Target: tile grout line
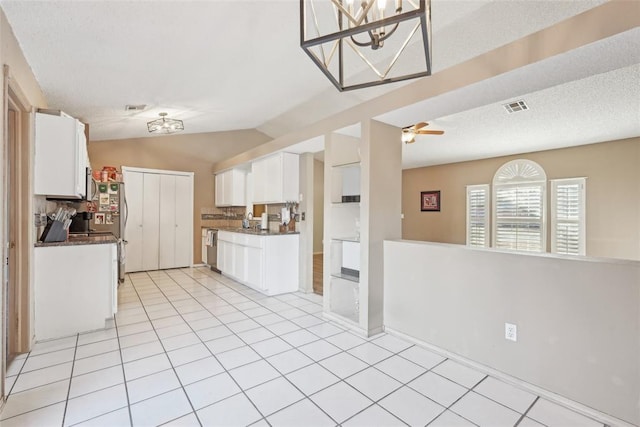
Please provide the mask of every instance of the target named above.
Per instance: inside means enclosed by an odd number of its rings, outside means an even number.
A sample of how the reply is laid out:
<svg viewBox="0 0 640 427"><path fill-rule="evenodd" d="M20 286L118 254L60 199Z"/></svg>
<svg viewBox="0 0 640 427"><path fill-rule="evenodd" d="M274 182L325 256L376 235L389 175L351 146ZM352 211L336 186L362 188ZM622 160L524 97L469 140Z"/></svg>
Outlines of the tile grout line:
<svg viewBox="0 0 640 427"><path fill-rule="evenodd" d="M124 367L124 361L122 353L122 349L120 341L120 336L118 330L118 324L115 314L114 317L114 321L116 332L116 336L118 344L118 351L120 359L123 378L124 381L125 393L127 401L127 410L128 412L130 425L133 426L133 420L131 410L131 404L127 382L126 373Z"/></svg>
<svg viewBox="0 0 640 427"><path fill-rule="evenodd" d="M266 417L262 413L255 405L246 395L245 390L240 386L232 375L230 375L229 370L218 360L217 355L212 352L205 343L200 337L187 321L184 321L187 325L198 338L200 340L200 344L204 345L217 362L221 367L226 374L234 381L240 390L240 392L233 395L225 398L199 409L199 410L217 403L237 395L241 393L244 394L247 399L255 408L264 420ZM215 318L217 319L217 316L210 311L206 306L202 305L195 297L191 296L192 299L198 303ZM186 289L171 276L167 275L174 282L176 286L178 286L184 290L191 295ZM155 285L160 291L160 292L164 294L162 290L157 284L153 278L151 278ZM178 311L178 315L184 320L183 315ZM168 300L171 305L175 307L172 301ZM203 285L198 282L199 286L205 286ZM233 335L236 332L231 331ZM225 324L221 322L221 325L225 325ZM220 298L225 300L217 295L216 295ZM213 376L220 375L218 374ZM195 382L202 381L200 380ZM196 412L195 410L194 408L194 412ZM186 395L186 389L185 392ZM231 351L233 350L228 350ZM243 366L245 365L240 365ZM212 377L207 377L210 378Z"/></svg>
<svg viewBox="0 0 640 427"><path fill-rule="evenodd" d="M352 349L365 344L370 343L375 345L381 348L386 351L390 351L391 355L376 362L379 363L390 358L399 353L391 351L372 342L368 340L364 340L365 342L352 347L346 349L336 346L330 342L325 339L342 333L351 333L347 330L342 330L344 331L325 337L319 337L319 339L295 347L293 348L299 351L299 348L306 345L321 341L326 342L331 345L332 345L340 350L339 352L325 358L317 360L310 358L312 361L312 363L285 374L281 372L267 360L262 355L258 354L261 358L273 368L293 386L300 391L303 396L308 399L317 407L331 419L335 421L334 419L321 408L310 397L317 394L324 390L343 382L348 386L352 388L359 393L373 403L367 406L363 409L348 419L353 417L374 405L378 401L374 401L365 395L345 380L351 377L356 375L361 372L372 367L375 368L372 364L357 357L348 353L348 350ZM315 391L310 395L308 395L291 382L286 376L297 371L307 368L313 365L319 365L321 369L325 369L326 370L337 378L338 378L338 381L320 389ZM361 370L357 371L353 373L347 377L343 378L336 376L334 373L327 369L318 362L320 362L329 358L337 355L342 353L346 353L368 365ZM300 401L296 401L284 407L270 415L271 416L292 406ZM250 388L254 388L273 380L273 379L260 383ZM303 327L299 328L308 332L314 335L313 332L306 330L309 328ZM410 346L402 350L403 351L414 346L411 344ZM325 323L334 324L329 321L325 321ZM270 310L267 306L267 309L271 311L275 314L278 314ZM399 419L398 417L390 413L394 417ZM305 356L310 357L303 352L302 352ZM388 376L386 373L382 372L383 374ZM242 338L238 336L238 338L242 340ZM378 400L382 400L385 396ZM246 344L250 347L252 345ZM389 394L393 393L395 390ZM291 333L296 332L292 331Z"/></svg>
<svg viewBox="0 0 640 427"><path fill-rule="evenodd" d="M311 395L314 395L320 392L341 382L344 382L348 386L364 396L371 401L372 401L372 405L369 405L347 419L342 422L345 422L363 412L375 405L377 405L390 414L391 415L400 420L403 422L399 417L392 413L387 410L383 407L379 405L378 404L378 402L389 396L391 394L398 390L404 386L406 386L413 390L419 394L432 401L436 404L442 407L444 407L444 406L435 401L427 396L424 395L418 391L409 386L408 383L425 374L431 371L438 366L448 360L448 358L445 358L440 362L432 367L422 374L406 383L400 383L400 387L397 388L392 391L379 399L375 400L375 401L363 393L345 380L352 377L365 370L371 368L373 368L385 375L390 377L391 378L388 374L378 369L375 365L389 359L395 355L396 355L403 358L403 359L412 363L414 363L400 355L400 353L412 347L414 347L414 345L412 345L397 352L390 351L390 350L384 347L380 346L379 346L374 342L367 340L365 340L366 342L346 349L341 349L343 348L339 347L341 351L325 358L323 359L318 360L310 359L314 361L313 362L313 363L297 369L286 374L287 375L283 374L276 368L276 369L282 376L286 378L286 376L294 372L307 368L312 365L314 364L318 364L321 368L325 369L327 369L318 362L320 362L341 353L346 353L362 361L368 365L368 366L364 368L361 370L355 372L348 376L344 378L342 378L338 377L339 381L330 385L319 390L317 390ZM364 345L367 341L391 353L391 355L387 357L380 360L374 364L372 364L357 357L348 352L348 350L355 348L361 345ZM319 340L311 341L313 342L306 343L300 346L296 346L295 349L299 351L299 347L316 342L320 340L322 340L329 343L333 345L332 343L321 337ZM299 390L304 396L310 400L315 404L315 403L310 397L310 395L308 395L300 390ZM434 420L436 419L449 408L445 407L443 411L438 414L438 415ZM280 410L275 412L274 414L281 411L285 409L289 406L285 407ZM467 394L471 389L467 389L467 391L463 396ZM263 357L263 361L264 360L271 365L267 359L266 361ZM306 330L307 328L302 327L301 330L302 329ZM298 402L295 402L290 405L291 406ZM298 388L295 384L291 384L295 386L294 387ZM343 332L345 332L349 333L349 331L347 330ZM256 387L264 383L260 384L253 387ZM334 375L331 371L327 371ZM480 382L485 378L486 378L486 374L485 376ZM451 406L456 403L455 402L450 405ZM314 332L308 331L312 334ZM336 334L333 335L341 334L340 333L340 332ZM440 375L434 372L436 374L440 376ZM451 381L451 380L447 378L447 379ZM267 309L269 309L268 306ZM331 322L326 322L329 323ZM447 377L442 377L445 378Z"/></svg>
<svg viewBox="0 0 640 427"><path fill-rule="evenodd" d="M520 424L524 419L528 413L538 401L540 398L540 396L536 396L536 397L526 410L520 417L514 425L514 427L516 427L520 425Z"/></svg>
<svg viewBox="0 0 640 427"><path fill-rule="evenodd" d="M303 397L302 399L299 399L284 407L279 409L272 413L268 415L271 416L305 399L309 399L309 401L313 404L333 421L339 424L338 422L337 422L311 399L294 384L283 374L274 366L260 354L255 351L249 344L236 334L236 332L230 329L232 333L239 339L247 346L258 355L260 359L267 363L273 369L283 378L297 390L300 392ZM225 371L232 379L238 386L247 399L250 401L262 416L268 424L270 424L268 421L266 416L259 410L254 402L247 396L245 391L230 373L225 366L221 364L222 367ZM273 378L260 384L258 384L246 390L249 390L276 379L278 378ZM232 369L239 368L258 361L254 361L246 364L238 366ZM271 313L277 314L271 310L267 307L264 307L268 310L273 312ZM177 285L182 287L178 282L174 280ZM210 406L219 402L213 402ZM229 398L229 397L226 398L221 400L225 400ZM224 301L228 301L221 297ZM208 350L213 354L210 349ZM197 279L194 278L198 283ZM231 304L234 308L233 304Z"/></svg>
<svg viewBox="0 0 640 427"><path fill-rule="evenodd" d="M186 391L182 382L176 371L174 364L168 354L165 347L160 338L155 327L151 321L151 325L155 334L156 334L158 341L162 347L164 354L169 362L172 370L179 383L182 390L192 410L195 415L198 422L201 427L202 424L190 398ZM134 290L140 299L140 296L132 281L132 285ZM143 302L143 308L148 318L148 313ZM124 369L124 361L123 363L123 371ZM125 377L125 384L126 382L126 375ZM189 414L183 414L184 416ZM170 392L176 389L169 391ZM153 280L154 279L149 276ZM130 412L131 415L131 409ZM132 423L133 426L133 420Z"/></svg>
<svg viewBox="0 0 640 427"><path fill-rule="evenodd" d="M355 416L369 408L375 404L380 400L384 399L388 394L382 397L376 401L374 401L365 395L345 380L347 379L358 374L358 373L363 371L371 367L375 368L377 370L383 374L389 376L385 373L376 368L375 366L366 361L362 361L368 365L361 370L357 371L353 373L347 377L343 378L336 376L338 379L338 381L327 386L321 389L315 391L310 395L308 395L301 390L285 376L308 367L315 364L320 366L321 369L327 369L318 362L320 362L329 358L337 355L341 353L346 353L360 360L357 356L352 355L347 351L349 350L365 344L369 342L391 353L388 357L382 359L375 363L379 363L392 357L395 355L399 355L400 352L393 352L386 348L379 346L370 340L364 339L364 343L351 347L344 349L340 347L335 346L341 350L339 352L320 360L311 359L312 363L303 367L297 369L286 374L284 374L276 368L267 360L262 355L258 354L261 358L271 366L283 377L291 383L294 387L300 391L304 397L310 400L310 401L330 418L334 419L330 416L309 397L320 392L341 382L344 382L348 386L352 388L369 400L373 403L362 410L355 414L351 417L349 419ZM299 351L299 347L316 342L321 341L326 342L331 345L335 345L330 342L326 340L326 338L343 333L349 333L348 329L326 337L319 337L319 339L295 347L293 348ZM300 401L296 401L282 408L274 413L274 414L279 412L299 402ZM309 327L300 327L300 330L305 330L310 333L314 335L313 332L307 330ZM251 387L250 389L261 385L273 380L272 379ZM237 336L237 334L232 329L232 331L238 338L244 342L241 337ZM276 315L277 313L273 312L269 307L263 306ZM401 350L403 351L414 346L411 344L410 346ZM333 324L332 322L328 321L322 321L325 323ZM389 413L394 417L399 419L395 414ZM396 391L398 389L394 389L390 394ZM291 321L296 318L290 319L285 319ZM246 344L251 348L251 344ZM406 384L401 383L401 387ZM331 371L327 371L334 375ZM308 357L304 352L302 353ZM248 364L256 362L249 362ZM385 407L382 409L386 411ZM245 367L246 365L240 365ZM312 327L316 325L310 326ZM294 331L290 332L293 333Z"/></svg>
<svg viewBox="0 0 640 427"><path fill-rule="evenodd" d="M67 413L68 406L70 394L73 378L73 372L75 364L75 358L77 351L79 336L79 334L76 334L76 344L74 350L74 355L72 361L71 370L69 378L69 384L66 397L63 414L61 425L62 426L64 426Z"/></svg>

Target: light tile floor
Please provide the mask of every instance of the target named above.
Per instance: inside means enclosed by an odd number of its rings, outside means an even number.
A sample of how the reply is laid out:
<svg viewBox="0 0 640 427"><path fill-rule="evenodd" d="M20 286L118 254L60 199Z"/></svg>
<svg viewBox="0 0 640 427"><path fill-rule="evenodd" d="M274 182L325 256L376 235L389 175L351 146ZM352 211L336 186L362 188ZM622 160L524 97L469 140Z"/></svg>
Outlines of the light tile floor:
<svg viewBox="0 0 640 427"><path fill-rule="evenodd" d="M534 426L599 425L603 424L389 334L363 339L322 318L322 298L316 294L294 293L270 298L204 268L195 268L130 274L119 290L119 311L109 329L36 344L31 353L18 356L8 368L6 382L10 395L0 418L1 426L153 426L158 425L201 426L400 426L404 425L455 426Z"/></svg>

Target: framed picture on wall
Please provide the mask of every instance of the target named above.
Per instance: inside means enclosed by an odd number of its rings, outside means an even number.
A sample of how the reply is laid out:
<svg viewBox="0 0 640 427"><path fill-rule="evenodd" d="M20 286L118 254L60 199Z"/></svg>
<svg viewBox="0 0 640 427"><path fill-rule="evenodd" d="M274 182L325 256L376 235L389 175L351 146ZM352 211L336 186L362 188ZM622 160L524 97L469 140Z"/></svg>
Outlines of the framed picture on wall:
<svg viewBox="0 0 640 427"><path fill-rule="evenodd" d="M440 190L436 191L421 191L421 211L440 211Z"/></svg>

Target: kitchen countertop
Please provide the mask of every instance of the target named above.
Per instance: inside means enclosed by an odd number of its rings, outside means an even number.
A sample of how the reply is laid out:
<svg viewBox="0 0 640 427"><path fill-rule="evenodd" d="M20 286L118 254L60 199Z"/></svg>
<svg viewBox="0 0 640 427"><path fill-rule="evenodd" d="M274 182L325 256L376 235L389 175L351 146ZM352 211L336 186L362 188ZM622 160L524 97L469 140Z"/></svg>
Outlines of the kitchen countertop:
<svg viewBox="0 0 640 427"><path fill-rule="evenodd" d="M71 234L67 241L59 242L36 242L35 247L69 246L81 245L104 244L108 244L117 243L117 239L112 235L75 235Z"/></svg>
<svg viewBox="0 0 640 427"><path fill-rule="evenodd" d="M224 231L261 236L273 236L284 235L301 234L296 231L290 231L284 232L264 230L257 230L252 228L246 229L234 227L222 227L217 230Z"/></svg>

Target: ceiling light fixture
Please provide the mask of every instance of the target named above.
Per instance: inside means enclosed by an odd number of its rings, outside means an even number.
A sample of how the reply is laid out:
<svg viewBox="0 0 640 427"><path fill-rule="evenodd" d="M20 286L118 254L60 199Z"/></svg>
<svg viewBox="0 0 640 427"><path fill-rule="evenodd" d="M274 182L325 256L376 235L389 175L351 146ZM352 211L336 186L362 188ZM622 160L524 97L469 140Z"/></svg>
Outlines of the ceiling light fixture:
<svg viewBox="0 0 640 427"><path fill-rule="evenodd" d="M158 114L162 118L151 121L147 123L149 133L160 133L169 134L177 132L184 130L183 121L175 119L167 118L167 112L162 112Z"/></svg>
<svg viewBox="0 0 640 427"><path fill-rule="evenodd" d="M437 130L422 129L430 124L424 122L420 122L413 125L402 128L402 133L401 140L406 144L414 143L416 135L443 135L445 131Z"/></svg>
<svg viewBox="0 0 640 427"><path fill-rule="evenodd" d="M339 91L344 91L368 87L431 75L431 51L430 47L431 33L430 0L300 0L300 16L301 46L314 62Z"/></svg>

